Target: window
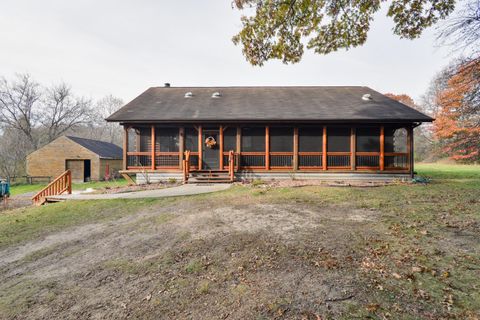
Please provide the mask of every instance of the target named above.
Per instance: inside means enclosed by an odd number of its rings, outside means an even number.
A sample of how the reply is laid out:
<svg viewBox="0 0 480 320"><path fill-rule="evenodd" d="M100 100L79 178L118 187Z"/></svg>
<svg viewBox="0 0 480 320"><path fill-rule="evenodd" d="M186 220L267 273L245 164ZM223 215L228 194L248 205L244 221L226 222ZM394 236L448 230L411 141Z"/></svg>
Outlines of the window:
<svg viewBox="0 0 480 320"><path fill-rule="evenodd" d="M407 153L407 132L406 128L385 127L384 131L385 139L385 152L390 152Z"/></svg>
<svg viewBox="0 0 480 320"><path fill-rule="evenodd" d="M179 152L179 128L160 128L156 130L156 145L157 143L156 149L162 152ZM159 144L159 149L158 147Z"/></svg>
<svg viewBox="0 0 480 320"><path fill-rule="evenodd" d="M323 146L323 127L305 127L303 128L299 128L298 132L299 136L299 152L322 152Z"/></svg>
<svg viewBox="0 0 480 320"><path fill-rule="evenodd" d="M226 129L225 129L223 133L223 140L224 138L223 146L224 152L227 152L231 150L236 151L236 138L237 128L235 127L230 127Z"/></svg>
<svg viewBox="0 0 480 320"><path fill-rule="evenodd" d="M191 127L187 127L186 129L185 127L185 150L187 150L193 152L198 152L198 133L196 129Z"/></svg>
<svg viewBox="0 0 480 320"><path fill-rule="evenodd" d="M265 152L265 127L242 127L241 150L243 152Z"/></svg>
<svg viewBox="0 0 480 320"><path fill-rule="evenodd" d="M380 152L380 128L376 127L365 127L361 128L356 128L356 152Z"/></svg>
<svg viewBox="0 0 480 320"><path fill-rule="evenodd" d="M346 127L327 127L327 152L350 152L351 129Z"/></svg>
<svg viewBox="0 0 480 320"><path fill-rule="evenodd" d="M293 128L285 127L269 127L270 143L270 152L293 152Z"/></svg>

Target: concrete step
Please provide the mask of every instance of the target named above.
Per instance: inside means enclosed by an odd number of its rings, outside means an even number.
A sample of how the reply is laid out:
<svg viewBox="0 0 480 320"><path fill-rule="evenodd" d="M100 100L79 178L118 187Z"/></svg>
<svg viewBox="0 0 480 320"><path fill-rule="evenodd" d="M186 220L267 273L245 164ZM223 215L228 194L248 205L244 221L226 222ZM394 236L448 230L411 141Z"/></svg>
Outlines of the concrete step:
<svg viewBox="0 0 480 320"><path fill-rule="evenodd" d="M209 179L214 180L221 179L219 180L224 179L229 179L229 176L227 175L223 176L191 176L191 178L202 179Z"/></svg>
<svg viewBox="0 0 480 320"><path fill-rule="evenodd" d="M199 180L194 178L190 178L188 181L188 183L202 184L206 184L223 183L231 183L233 182L229 179L221 179L211 180L203 179Z"/></svg>
<svg viewBox="0 0 480 320"><path fill-rule="evenodd" d="M204 177L217 176L229 176L229 174L227 173L190 173L191 176L200 176Z"/></svg>

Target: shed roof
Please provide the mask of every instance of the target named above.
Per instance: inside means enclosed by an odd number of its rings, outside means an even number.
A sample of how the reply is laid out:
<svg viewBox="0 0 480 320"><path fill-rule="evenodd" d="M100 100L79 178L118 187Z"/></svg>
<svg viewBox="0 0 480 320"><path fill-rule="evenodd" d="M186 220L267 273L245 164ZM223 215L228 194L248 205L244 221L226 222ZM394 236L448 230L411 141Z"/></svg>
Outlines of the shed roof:
<svg viewBox="0 0 480 320"><path fill-rule="evenodd" d="M184 121L188 122L217 121L313 121L338 122L431 122L432 118L418 111L367 87L357 86L321 86L299 87L154 87L150 88L106 119L107 121L128 122L155 122ZM371 100L361 99L366 94L370 94ZM192 92L191 98L186 96L186 92ZM220 93L219 97L211 96L216 92Z"/></svg>
<svg viewBox="0 0 480 320"><path fill-rule="evenodd" d="M96 140L81 138L80 137L66 136L67 138L84 147L96 154L101 158L112 159L122 159L123 155L122 148L112 143Z"/></svg>

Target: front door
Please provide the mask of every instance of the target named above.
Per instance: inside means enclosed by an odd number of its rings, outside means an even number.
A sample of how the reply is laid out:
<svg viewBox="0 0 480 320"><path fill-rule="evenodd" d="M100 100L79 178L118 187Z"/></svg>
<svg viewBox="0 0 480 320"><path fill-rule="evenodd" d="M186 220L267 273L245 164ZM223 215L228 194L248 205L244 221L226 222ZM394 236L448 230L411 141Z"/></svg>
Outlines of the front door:
<svg viewBox="0 0 480 320"><path fill-rule="evenodd" d="M203 161L202 168L204 170L219 170L219 130L205 130L203 133L202 150L203 154L202 155L202 163Z"/></svg>

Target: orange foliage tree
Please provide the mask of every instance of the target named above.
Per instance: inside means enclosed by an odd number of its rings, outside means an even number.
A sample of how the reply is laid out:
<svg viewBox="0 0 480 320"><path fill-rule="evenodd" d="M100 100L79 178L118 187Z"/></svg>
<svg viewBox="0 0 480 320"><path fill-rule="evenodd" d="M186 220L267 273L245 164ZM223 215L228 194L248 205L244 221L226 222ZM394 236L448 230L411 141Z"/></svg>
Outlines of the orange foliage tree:
<svg viewBox="0 0 480 320"><path fill-rule="evenodd" d="M419 107L416 105L414 101L409 95L405 94L400 94L386 93L385 96L400 102L412 108L419 110Z"/></svg>
<svg viewBox="0 0 480 320"><path fill-rule="evenodd" d="M438 108L434 125L434 131L436 136L440 141L443 147L443 151L454 159L465 162L472 162L480 160L480 60L476 60L459 63L448 79L445 88L437 92L436 101Z"/></svg>

